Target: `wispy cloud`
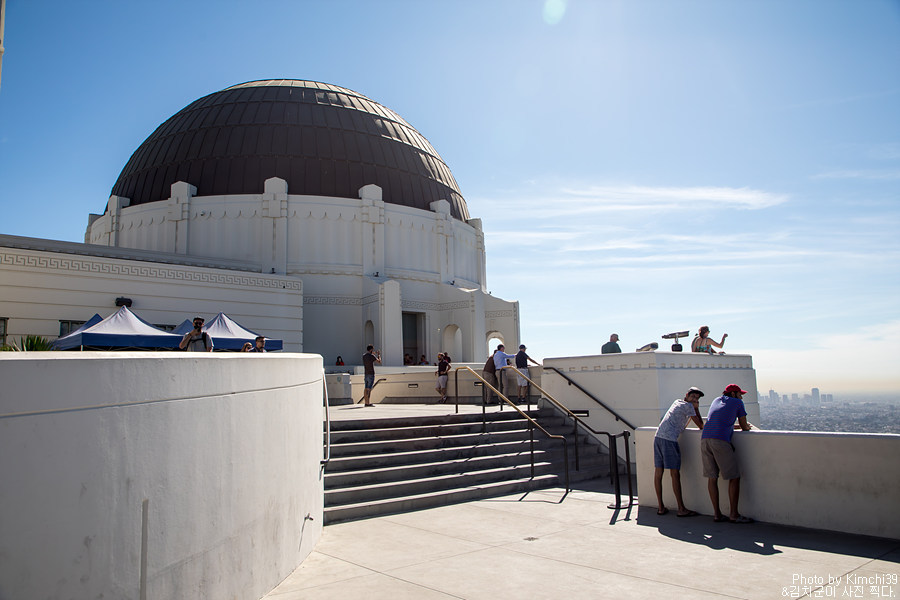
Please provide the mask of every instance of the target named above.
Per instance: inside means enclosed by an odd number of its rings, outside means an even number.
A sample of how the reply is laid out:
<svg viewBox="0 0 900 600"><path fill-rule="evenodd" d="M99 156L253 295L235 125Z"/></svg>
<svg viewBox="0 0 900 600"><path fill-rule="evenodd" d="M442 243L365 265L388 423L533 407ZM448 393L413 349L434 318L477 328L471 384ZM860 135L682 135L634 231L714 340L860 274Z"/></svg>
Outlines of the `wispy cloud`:
<svg viewBox="0 0 900 600"><path fill-rule="evenodd" d="M539 192L532 188L520 194L510 193L502 198L478 199L477 204L499 207L507 211L513 206L518 212L525 211L531 216L540 218L585 216L608 213L663 212L689 210L693 211L723 209L758 210L780 205L790 200L788 195L747 188L700 186L675 187L669 186L613 185L590 185L580 187L564 186Z"/></svg>
<svg viewBox="0 0 900 600"><path fill-rule="evenodd" d="M678 209L701 206L708 207L718 206L735 208L760 209L784 203L789 199L787 195L768 192L747 188L697 186L691 187L663 187L628 185L624 186L595 186L584 188L565 188L561 190L566 194L584 199L630 207L649 208Z"/></svg>
<svg viewBox="0 0 900 600"><path fill-rule="evenodd" d="M837 170L820 173L812 176L812 179L856 179L882 181L896 180L900 179L900 169L860 169L856 170Z"/></svg>

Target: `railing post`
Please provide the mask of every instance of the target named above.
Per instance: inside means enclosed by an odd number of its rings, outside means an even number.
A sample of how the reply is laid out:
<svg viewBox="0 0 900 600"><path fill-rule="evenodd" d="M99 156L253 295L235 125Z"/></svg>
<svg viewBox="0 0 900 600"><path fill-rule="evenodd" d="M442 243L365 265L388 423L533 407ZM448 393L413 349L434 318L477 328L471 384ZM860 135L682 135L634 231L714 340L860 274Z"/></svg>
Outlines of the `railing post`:
<svg viewBox="0 0 900 600"><path fill-rule="evenodd" d="M573 422L573 427L574 449L575 455L576 471L580 471L579 447L578 440L578 421L576 418Z"/></svg>
<svg viewBox="0 0 900 600"><path fill-rule="evenodd" d="M621 492L620 479L618 471L618 453L616 440L617 438L612 439L613 445L613 451L611 454L611 459L613 462L615 474L614 489L615 489L616 499L615 508L618 509L621 507L621 499L620 501Z"/></svg>
<svg viewBox="0 0 900 600"><path fill-rule="evenodd" d="M625 444L626 472L628 479L629 503L628 502L629 508L632 504L633 493L632 488L632 474L630 456L630 445L629 440L630 432L623 431L623 437Z"/></svg>
<svg viewBox="0 0 900 600"><path fill-rule="evenodd" d="M454 377L455 399L455 413L458 414L459 410L459 396L458 375L459 371L458 369L454 371Z"/></svg>

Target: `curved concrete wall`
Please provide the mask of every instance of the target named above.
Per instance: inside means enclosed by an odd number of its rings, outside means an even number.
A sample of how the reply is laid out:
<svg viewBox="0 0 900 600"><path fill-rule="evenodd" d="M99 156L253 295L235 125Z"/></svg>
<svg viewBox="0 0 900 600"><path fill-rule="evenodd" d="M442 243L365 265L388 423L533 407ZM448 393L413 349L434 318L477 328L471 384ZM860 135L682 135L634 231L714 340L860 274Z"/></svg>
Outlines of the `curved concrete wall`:
<svg viewBox="0 0 900 600"><path fill-rule="evenodd" d="M765 522L900 539L900 522L895 515L900 502L900 435L884 434L795 432L752 430L748 432L734 432L733 441L742 474L739 507L740 513ZM705 514L713 514L707 488L707 479L703 477L700 450L700 431L689 427L680 437L682 456L681 480L683 497L687 507ZM636 432L638 492L641 506L657 506L654 485L653 444L656 428L641 428ZM666 474L663 480L664 500L670 508L675 506L670 477ZM720 507L727 515L728 503L727 483L719 479Z"/></svg>
<svg viewBox="0 0 900 600"><path fill-rule="evenodd" d="M52 353L4 353L0 358L0 571L0 598L260 598L286 576L309 554L322 532L323 488L319 462L322 456L322 358L317 355L292 354Z"/></svg>

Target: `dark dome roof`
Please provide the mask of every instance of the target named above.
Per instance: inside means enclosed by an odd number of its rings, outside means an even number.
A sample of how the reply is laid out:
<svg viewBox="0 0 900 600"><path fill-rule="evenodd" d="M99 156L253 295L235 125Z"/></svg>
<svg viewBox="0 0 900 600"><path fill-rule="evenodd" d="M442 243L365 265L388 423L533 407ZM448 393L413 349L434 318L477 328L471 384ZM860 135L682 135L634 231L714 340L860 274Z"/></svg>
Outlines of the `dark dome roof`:
<svg viewBox="0 0 900 600"><path fill-rule="evenodd" d="M429 210L431 202L444 198L451 203L451 214L458 219L468 219L467 206L449 169L428 141L396 113L356 92L330 84L293 80L266 80L235 85L195 101L160 125L135 151L119 176L110 194L129 198L134 205L168 199L172 182L184 181L196 186L198 196L262 193L264 180L275 176L287 181L289 194L356 198L360 187L372 183L382 187L385 202Z"/></svg>

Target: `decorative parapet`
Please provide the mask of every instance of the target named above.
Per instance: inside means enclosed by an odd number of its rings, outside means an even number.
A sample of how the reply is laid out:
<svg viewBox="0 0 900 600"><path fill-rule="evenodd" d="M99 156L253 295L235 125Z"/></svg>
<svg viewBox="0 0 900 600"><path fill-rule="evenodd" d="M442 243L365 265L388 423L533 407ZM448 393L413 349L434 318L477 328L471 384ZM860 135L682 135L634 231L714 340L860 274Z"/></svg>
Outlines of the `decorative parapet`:
<svg viewBox="0 0 900 600"><path fill-rule="evenodd" d="M553 360L565 360L565 365L552 365L568 372L580 372L651 369L752 369L752 357L748 355L731 354L725 355L711 355L696 353L663 352L657 351L584 356Z"/></svg>

